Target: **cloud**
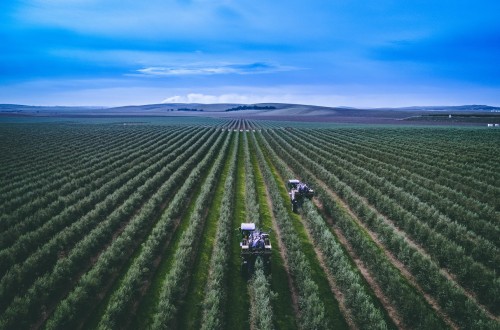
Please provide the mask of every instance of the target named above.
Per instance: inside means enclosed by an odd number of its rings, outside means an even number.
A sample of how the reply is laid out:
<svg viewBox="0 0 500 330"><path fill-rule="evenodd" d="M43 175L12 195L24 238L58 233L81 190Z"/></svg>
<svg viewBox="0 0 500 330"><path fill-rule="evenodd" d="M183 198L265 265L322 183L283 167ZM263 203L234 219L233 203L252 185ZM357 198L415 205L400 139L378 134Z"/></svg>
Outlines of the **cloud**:
<svg viewBox="0 0 500 330"><path fill-rule="evenodd" d="M195 75L207 75L230 74L260 74L278 72L295 70L298 68L283 66L261 62L255 62L257 63L241 64L211 65L197 65L173 67L157 66L144 68L137 70L141 75L150 76L172 76Z"/></svg>
<svg viewBox="0 0 500 330"><path fill-rule="evenodd" d="M205 104L218 103L255 103L256 97L251 95L233 94L227 94L215 95L195 93L190 93L182 96L180 95L169 97L162 101L162 103L201 103Z"/></svg>
<svg viewBox="0 0 500 330"><path fill-rule="evenodd" d="M327 94L323 94L324 91L315 91L315 95L310 91L306 91L307 87L303 86L285 86L278 88L253 88L248 86L231 93L225 93L221 94L213 93L194 93L180 94L166 98L160 103L189 103L212 104L220 103L241 104L276 103L290 103L301 104L328 105L351 104L347 101L352 100L352 97L347 97L343 95ZM243 89L249 92L238 92Z"/></svg>

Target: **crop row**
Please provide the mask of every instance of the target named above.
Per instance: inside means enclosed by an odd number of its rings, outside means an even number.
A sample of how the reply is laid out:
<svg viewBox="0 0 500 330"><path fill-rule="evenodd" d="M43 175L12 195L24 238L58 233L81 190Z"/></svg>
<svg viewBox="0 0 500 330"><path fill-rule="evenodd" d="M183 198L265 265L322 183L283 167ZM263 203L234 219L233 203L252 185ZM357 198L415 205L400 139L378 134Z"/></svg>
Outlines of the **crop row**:
<svg viewBox="0 0 500 330"><path fill-rule="evenodd" d="M149 164L153 164L161 160L156 166L160 168L169 161L174 159L179 152L187 149L194 140L186 136L184 140L180 140L178 144L174 143L173 148L162 149L162 145L156 145L151 151L156 151L155 156L151 157L146 154L135 153L131 155L138 156L126 165L127 170L123 171L118 171L118 176L114 171L110 171L103 177L109 177L110 181L106 183L102 181L100 177L93 178L98 182L102 184L98 189L91 191L85 190L88 195L83 195L73 204L69 204L59 212L46 212L44 217L35 212L35 217L27 219L8 229L6 233L14 235L15 241L14 245L0 252L0 262L7 270L9 265L23 257L28 255L37 247L67 225L75 222L74 220L85 215L93 209L95 205L99 203L103 200L113 191L124 184L138 173ZM29 229L32 229L27 234L21 235ZM7 236L5 241L9 242ZM176 151L175 147L180 147Z"/></svg>
<svg viewBox="0 0 500 330"><path fill-rule="evenodd" d="M373 152L383 152L383 159L393 159L395 164L399 167L407 168L411 171L419 174L436 182L447 186L457 191L491 205L496 205L498 211L500 204L494 196L498 196L499 191L498 187L493 187L491 177L495 175L490 172L485 173L479 172L472 178L467 161L452 161L460 156L455 152L451 154L447 153L448 157L443 157L443 155L437 155L429 156L428 150L414 151L414 143L418 140L414 138L410 140L403 135L398 141L396 145L386 140L382 144L379 137L368 143L363 137L357 136L341 135L331 131L327 131L327 135L338 136L340 141L354 141L353 149L359 146L364 146ZM407 147L406 151L404 147L406 141ZM432 144L428 143L427 147ZM393 135L390 139L394 139Z"/></svg>
<svg viewBox="0 0 500 330"><path fill-rule="evenodd" d="M238 146L238 139L236 139L229 160L230 164L226 180L224 184L224 191L219 212L218 222L216 235L209 268L203 305L203 313L201 325L201 329L219 329L224 328L224 308L227 301L227 283L229 259L230 257L232 229L232 218L234 215L234 202L235 182L237 158Z"/></svg>
<svg viewBox="0 0 500 330"><path fill-rule="evenodd" d="M126 157L117 158L113 157L108 161L103 162L102 167L98 167L88 175L83 175L67 184L67 189L74 191L66 196L62 196L56 197L56 200L45 207L43 206L43 197L23 207L23 212L14 217L10 217L6 220L18 219L0 237L0 242L2 247L20 238L23 233L37 230L41 227L47 227L49 220L55 217L70 219L66 222L85 214L95 203L103 198L108 192L112 190L113 182L117 182L118 177L132 168L135 164L139 164L151 158L149 152L155 155L155 159L159 158L158 154L163 151L167 156L175 150L177 146L186 141L189 135L184 135L182 140L178 144L175 138L172 142L173 145L165 150L163 140L153 140L151 144L145 143L144 147L132 152ZM28 234L28 239L39 243L40 239L35 239ZM54 195L58 196L58 190L43 196ZM117 177L117 173L121 173Z"/></svg>
<svg viewBox="0 0 500 330"><path fill-rule="evenodd" d="M213 194L212 194L224 165L228 147L232 135L228 134L225 142L222 148L218 154L208 175L202 186L201 191L195 203L194 209L189 222L189 226L183 234L180 242L175 252L174 261L168 274L164 280L160 294L160 299L157 307L152 326L153 329L167 329L176 315L177 311L177 300L183 299L183 294L186 288L187 282L185 279L186 274L190 268L193 260L196 255L199 240L198 238L202 232L208 206Z"/></svg>
<svg viewBox="0 0 500 330"><path fill-rule="evenodd" d="M271 289L269 280L266 276L262 260L260 258L256 260L254 274L248 285L250 300L250 315L254 327L258 329L274 329L273 325L274 315L272 305L272 300L277 296ZM243 134L245 171L245 194L246 222L254 222L257 228L261 228L261 223L259 213L259 205L257 199L257 191L256 191L254 171L251 158L248 141L248 134ZM248 122L244 122L246 127L251 127Z"/></svg>
<svg viewBox="0 0 500 330"><path fill-rule="evenodd" d="M95 154L106 155L108 150L113 150L117 145L129 143L135 141L133 134L117 134L108 140L111 143L100 144L101 139L107 136L93 135L90 137L81 137L81 140L76 140L61 133L62 137L54 138L46 143L37 140L26 143L42 147L35 151L28 151L24 150L26 145L18 142L10 147L13 149L20 149L31 156L25 163L17 160L12 161L15 171L8 172L8 178L11 179L12 184L8 184L7 179L3 188L2 195L5 191L10 192L23 193L33 191L35 187L45 187L40 183L50 183L58 179L61 175L66 176L72 174L74 169L79 167L82 163L86 163L89 154ZM153 132L145 132L149 135ZM72 157L66 157L69 153ZM36 162L36 166L31 165Z"/></svg>
<svg viewBox="0 0 500 330"><path fill-rule="evenodd" d="M325 329L329 327L325 317L325 308L323 303L319 297L319 288L312 278L311 266L301 248L299 237L290 224L291 220L284 206L284 202L281 196L278 186L260 147L254 139L255 148L261 171L263 176L272 201L273 211L283 244L285 248L285 253L287 258L289 270L294 280L295 286L298 292L298 301L300 314L299 318L300 327L304 329Z"/></svg>
<svg viewBox="0 0 500 330"><path fill-rule="evenodd" d="M321 149L304 141L303 143L297 144L297 149L300 150L312 160L324 166L329 171L348 184L356 191L363 196L382 213L386 215L415 240L443 267L450 269L456 276L458 281L463 285L476 293L480 302L493 309L498 308L498 295L500 283L496 281L494 273L486 268L481 264L474 261L471 257L467 256L463 248L446 238L441 234L431 229L425 222L414 214L406 210L393 199L386 195L383 190L378 189L370 184L368 180L381 180L365 169L363 175L355 175L351 173L351 167L342 167L338 163L324 157L320 156ZM302 141L297 136L292 139Z"/></svg>
<svg viewBox="0 0 500 330"><path fill-rule="evenodd" d="M34 159L39 159L46 163L57 159L45 150L55 151L73 144L85 146L90 146L95 143L95 136L80 136L73 134L68 135L69 132L61 127L52 127L45 130L25 127L8 127L2 126L3 130L8 134L2 139L3 143L1 148L9 151L1 161L6 161L6 165L2 167L0 175L6 176L9 181L15 183L19 177L18 174L22 173L27 170L35 170L28 165L32 163ZM53 137L56 135L62 135L67 137L62 140ZM70 163L74 159L67 159ZM44 148L38 148L41 144Z"/></svg>
<svg viewBox="0 0 500 330"><path fill-rule="evenodd" d="M173 228L160 226L173 215L179 214L182 210L183 202L189 193L193 191L196 180L213 158L220 145L222 135L212 134L204 142L202 147L191 149L191 153L188 161L184 161L179 171L175 172L145 204L130 222L121 235L116 238L109 247L100 257L92 269L82 277L75 288L66 299L59 303L52 318L47 321L47 328L59 328L64 325L76 325L83 316L78 313L79 309L100 298L93 294L105 286L109 281L117 276L116 269L122 269L123 263L127 261L134 250L142 242L141 237L150 232L150 228L154 226L149 237L167 232ZM145 268L137 270L133 265L138 263L136 257L133 264L126 271L125 277L143 276L152 270ZM143 246L140 251L140 255L145 255L152 251ZM166 196L170 201L167 210L163 212ZM127 301L123 301L123 306L117 306L123 309L128 306ZM108 304L109 308L117 307L113 304ZM120 282L120 289L125 281L125 279ZM171 195L172 191L176 191L175 196Z"/></svg>
<svg viewBox="0 0 500 330"><path fill-rule="evenodd" d="M417 328L440 328L444 326L435 313L422 298L401 275L398 269L394 267L386 257L383 252L353 220L341 206L323 191L321 186L310 173L329 175L328 171L324 170L322 166L309 160L298 152L286 153L284 148L291 151L289 143L281 141L282 146L277 147L273 140L269 139L270 144L275 146L273 150L286 160L295 171L302 174L304 179L314 183L315 192L319 194L323 206L333 218L336 225L340 228L356 254L360 258L383 289L384 294L393 302L395 308L405 324Z"/></svg>
<svg viewBox="0 0 500 330"><path fill-rule="evenodd" d="M190 138L177 151L163 154L161 153L145 162L140 163L122 175L130 175L130 182L125 180L120 188L107 195L105 199L93 206L93 209L50 238L46 245L40 236L29 235L33 240L20 245L20 249L25 249L28 244L39 247L27 260L12 267L0 282L0 295L3 304L9 302L7 298L15 294L19 295L38 277L44 274L57 261L61 254L68 250L97 225L111 213L114 209L127 200L128 196L148 179L164 168L176 158L178 159L169 166L179 166L200 143L192 144ZM169 172L164 172L163 176L159 176L155 184L150 186L144 192L143 199L153 192ZM6 258L13 258L20 255L24 250L18 251L13 250L7 253L0 254ZM54 218L44 226L50 229L52 222L58 218Z"/></svg>
<svg viewBox="0 0 500 330"><path fill-rule="evenodd" d="M334 278L344 297L344 302L356 325L361 329L372 327L379 329L386 329L387 325L383 317L383 312L376 306L370 293L368 292L360 274L354 267L333 234L327 226L324 220L309 201L305 201L303 207L304 219L308 228L312 235L314 242L319 248L323 255L327 266ZM283 177L296 177L271 148L267 141L261 140L270 155L273 162Z"/></svg>
<svg viewBox="0 0 500 330"><path fill-rule="evenodd" d="M395 147L391 149L386 145L377 140L370 143L358 136L349 137L349 135L339 134L331 130L327 131L311 132L312 134L320 137L329 142L339 146L345 146L347 149L362 155L396 166L403 173L411 173L411 178L419 177L419 184L428 187L434 191L453 200L465 208L478 213L480 218L489 219L497 219L493 221L498 223L498 215L493 207L473 197L479 197L482 201L486 196L486 201L491 201L491 195L485 194L485 187L482 186L472 190L470 186L464 183L471 180L467 175L458 175L457 168L453 167L447 171L444 167L447 163L433 158L431 163L424 163L422 160L423 156L417 153L403 152ZM489 176L482 174L480 179L484 179ZM405 138L402 135L401 140Z"/></svg>
<svg viewBox="0 0 500 330"><path fill-rule="evenodd" d="M265 275L263 263L261 259L257 259L255 266L255 272L249 284L250 296L251 304L250 315L255 329L269 330L274 329L273 320L273 313L271 301L275 296L270 287L270 285Z"/></svg>
<svg viewBox="0 0 500 330"><path fill-rule="evenodd" d="M90 260L96 252L100 255L92 269L81 278L66 300L59 306L59 310L80 304L91 297L96 299L91 290L101 290L100 284L107 283L108 278L117 270L113 269L128 257L127 252L131 246L136 246L136 241L154 219L154 215L161 210L160 206L169 192L188 174L199 160L213 139L208 139L200 149L195 145L191 146L183 155L170 164L162 168L160 172L149 174L145 183L138 189L121 205L79 242L74 247L65 258L59 259L51 272L37 279L25 296L15 298L0 320L1 324L24 324L34 322L49 301L57 301L61 294L70 288L75 279L73 275L86 270L86 260ZM115 228L122 223L126 226L123 231L103 253L100 252L112 236ZM58 313L69 319L75 318L75 314ZM144 204L144 198L154 192L153 196ZM161 188L155 188L160 182Z"/></svg>
<svg viewBox="0 0 500 330"><path fill-rule="evenodd" d="M243 134L244 148L245 175L245 196L246 218L246 222L251 222L255 223L258 228L260 226L259 211L259 205L257 200L254 171L251 161L247 134Z"/></svg>
<svg viewBox="0 0 500 330"><path fill-rule="evenodd" d="M274 319L272 324L278 329L298 329L298 309L297 302L290 274L288 272L284 253L281 252L282 248L279 235L275 235L271 201L268 194L266 185L260 169L256 155L256 147L250 133L246 133L242 135L245 144L243 149L245 165L247 160L250 162L254 181L255 193L255 198L259 206L258 213L253 215L253 220L260 229L270 232L270 240L273 245L270 269L271 269L271 276L267 276L267 280L270 284L268 296L272 297L271 302L271 307ZM246 184L248 180L245 173L245 194L253 192L247 190L252 184ZM250 300L250 296L252 287L248 287L249 295L247 299ZM339 324L339 329L342 329L344 324ZM252 314L252 303L249 307ZM264 314L261 318L265 319Z"/></svg>
<svg viewBox="0 0 500 330"><path fill-rule="evenodd" d="M352 155L349 150L342 149L337 146L332 147L323 140L315 140L304 138L307 142L321 150L318 154L330 159L345 168L349 168L352 175L365 178L373 187L377 187L387 196L395 200L400 205L413 214L418 214L419 221L423 219L432 229L437 231L464 248L475 260L491 267L500 267L500 257L498 249L490 242L470 231L466 227L451 220L446 213L442 213L434 207L434 203L441 199L436 195L436 200L422 201L420 197L429 193L429 191L400 176L403 173L397 173L397 168L388 166L384 163L379 161L373 161L361 155ZM477 219L467 219L462 212L456 221L471 223ZM444 212L449 208L444 207Z"/></svg>
<svg viewBox="0 0 500 330"><path fill-rule="evenodd" d="M46 199L45 194L50 191L61 191L61 194L66 194L72 190L60 188L63 184L79 178L85 173L93 173L88 171L98 167L101 161L126 153L127 149L133 150L140 147L140 141L147 141L160 138L163 134L153 134L153 132L146 132L142 135L136 134L130 134L131 136L116 137L103 145L107 146L104 150L97 147L95 144L103 144L97 138L94 142L94 149L90 147L80 149L80 144L74 143L78 148L69 152L70 157L65 157L52 163L52 169L46 170L43 168L46 164L43 159L36 159L37 166L31 166L32 172L23 174L16 182L20 184L17 189L9 188L9 196L5 195L9 200L8 205L4 205L4 213L8 213L14 211L17 207L22 206L34 198L38 198L42 196ZM54 151L46 149L44 145L41 149L47 154L63 153L64 151ZM65 168L64 163L71 162L71 166Z"/></svg>
<svg viewBox="0 0 500 330"><path fill-rule="evenodd" d="M176 220L183 210L183 206L191 193L195 190L210 163L219 153L219 148L212 148L209 152L198 165L189 175L183 185L177 192L166 210L162 215L147 238L143 243L139 254L133 261L120 283L119 287L112 295L105 312L99 324L99 328L114 328L126 319L126 315L135 299L138 299L139 289L155 270L155 260L162 252L164 248L164 242L169 240L176 227Z"/></svg>
<svg viewBox="0 0 500 330"><path fill-rule="evenodd" d="M371 136L375 142L381 138L389 141L389 143L396 147L401 145L402 151L420 154L424 154L427 158L445 160L448 165L454 164L462 168L466 169L467 173L472 176L485 170L494 175L497 179L500 178L496 170L496 157L494 153L498 140L498 135L494 132L481 129L457 129L451 130L446 128L430 130L426 128L412 128L406 131L395 129L384 129L380 130L372 130L362 135L365 137Z"/></svg>
<svg viewBox="0 0 500 330"><path fill-rule="evenodd" d="M491 218L498 218L490 204L488 204L475 198L469 192L475 195L480 193L484 194L486 190L484 185L472 190L470 186L465 184L467 182L475 184L480 178L471 179L466 173L462 175L453 167L445 168L448 163L457 156L451 155L446 159L441 159L434 157L430 162L423 162L425 154L421 155L423 151L419 153L414 151L398 151L397 145L391 146L379 141L368 141L362 137L358 136L335 132L330 130L321 130L310 133L313 135L321 138L329 142L370 158L378 160L388 164L392 164L401 170L406 171L419 178L424 186L429 186L433 190L439 189L439 193L446 196L467 208L479 213L482 217ZM487 179L490 184L492 181L486 178L492 174L489 173L480 175L481 180ZM400 141L404 141L405 137L401 136ZM431 183L435 184L433 189ZM460 190L465 190L466 194Z"/></svg>
<svg viewBox="0 0 500 330"><path fill-rule="evenodd" d="M339 137L344 137L348 140L364 146L378 146L377 150L381 150L400 156L433 165L437 162L442 163L443 167L451 173L458 171L469 177L484 183L490 182L479 174L484 173L497 175L494 170L494 156L489 155L493 151L486 147L494 145L494 136L488 136L487 132L476 130L468 130L465 134L471 139L462 137L459 132L447 129L421 130L414 128L389 130L385 129L365 131L345 129L340 132L333 132L328 129L318 131ZM446 140L439 134L447 135Z"/></svg>
<svg viewBox="0 0 500 330"><path fill-rule="evenodd" d="M140 136L133 136L133 140L127 140L115 144L113 149L107 149L104 158L102 152L90 151L85 154L85 160L79 159L79 165L73 167L69 173L64 171L58 170L51 176L46 173L41 171L32 176L25 176L29 181L18 189L11 191L12 197L4 196L9 199L9 203L5 206L2 213L3 217L11 212L15 213L7 217L21 219L27 215L32 215L34 210L38 210L45 205L49 204L61 197L71 193L76 189L81 188L93 181L89 180L82 181L82 178L95 174L96 171L106 171L110 165L117 167L121 164L125 163L137 150L144 149L158 141L164 141L176 133L172 131L165 134L155 136L151 133ZM77 181L78 186L74 186ZM41 178L37 177L38 174Z"/></svg>
<svg viewBox="0 0 500 330"><path fill-rule="evenodd" d="M461 288L444 276L435 262L423 255L391 226L358 195L349 187L321 165L312 161L300 153L287 154L283 149L292 150L289 144L276 136L268 138L275 151L304 176L306 180L316 183L315 188L320 194L322 200L325 204L328 211L348 235L353 241L353 247L360 246L359 250L360 256L366 256L366 263L371 265L374 273L383 273L388 270L379 269L383 266L391 267L386 261L378 267L374 262L381 258L370 256L370 252L375 252L375 248L365 249L361 243L367 239L356 225L350 220L348 215L322 188L318 178L345 200L356 214L370 229L374 231L392 253L409 269L426 293L434 297L452 318L459 324L466 327L491 324L491 320L486 315L465 293ZM401 295L409 290L394 291L391 287L391 283L385 281L383 285L390 289L388 293L395 294L394 300L399 301ZM423 304L415 304L411 307L403 301L401 306L406 306L402 314L409 313L409 318L415 313L414 309ZM395 280L393 284L396 288L399 281ZM384 276L380 275L380 279L384 279Z"/></svg>

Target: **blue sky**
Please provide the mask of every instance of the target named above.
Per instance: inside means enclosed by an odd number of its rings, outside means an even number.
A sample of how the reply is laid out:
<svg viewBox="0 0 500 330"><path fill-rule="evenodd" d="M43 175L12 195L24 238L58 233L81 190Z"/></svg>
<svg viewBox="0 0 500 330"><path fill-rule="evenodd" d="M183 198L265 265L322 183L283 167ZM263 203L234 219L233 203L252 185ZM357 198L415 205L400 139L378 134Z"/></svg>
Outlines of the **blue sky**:
<svg viewBox="0 0 500 330"><path fill-rule="evenodd" d="M0 103L11 103L41 105L105 105L147 104L166 102L237 103L284 102L339 106L375 107L388 106L482 104L500 106L500 2L491 0L461 1L388 0L340 1L185 0L181 1L159 0L13 0L0 2Z"/></svg>

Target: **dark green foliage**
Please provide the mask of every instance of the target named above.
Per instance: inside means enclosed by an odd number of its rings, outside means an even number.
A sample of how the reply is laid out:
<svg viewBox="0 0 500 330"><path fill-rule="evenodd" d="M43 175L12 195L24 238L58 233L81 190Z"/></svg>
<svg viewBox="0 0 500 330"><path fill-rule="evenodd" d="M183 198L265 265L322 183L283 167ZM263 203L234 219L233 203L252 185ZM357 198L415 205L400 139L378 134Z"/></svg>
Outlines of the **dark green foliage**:
<svg viewBox="0 0 500 330"><path fill-rule="evenodd" d="M395 221L398 226L403 228L407 234L421 244L441 266L449 269L457 276L460 283L477 294L481 303L498 312L499 306L500 281L496 281L496 274L467 255L463 247L448 239L439 231L433 229L425 222L432 220L432 215L422 216L418 213L413 213L405 208L393 198L393 194L404 193L403 191L392 192L389 188L385 189L389 184L382 178L376 176L367 169L361 169L363 173L358 175L353 174L357 168L351 164L342 165L343 161L339 158L334 161L322 155L322 148L313 145L305 141L296 147L309 157L310 161L314 161L316 166L320 166L330 173L334 173L330 178L332 186L339 186L335 181L345 182L348 188L365 198L383 214ZM339 190L339 195L344 198L350 198L349 190ZM371 183L372 179L378 181L383 187ZM353 203L354 206L359 206L365 203Z"/></svg>
<svg viewBox="0 0 500 330"><path fill-rule="evenodd" d="M288 265L295 281L299 296L300 324L301 328L306 329L328 329L328 324L325 316L324 305L319 297L319 289L316 283L312 279L312 273L310 264L302 250L299 238L297 234L290 225L291 220L285 208L278 186L259 146L255 142L257 156L262 173L270 194L273 205L273 212L280 230L281 237L286 249L286 253L288 260Z"/></svg>
<svg viewBox="0 0 500 330"><path fill-rule="evenodd" d="M118 324L123 321L130 306L138 296L137 296L144 281L154 269L154 262L161 250L162 244L171 233L175 217L179 215L182 209L184 202L189 194L200 182L200 177L214 159L223 155L217 147L217 142L214 146L197 166L191 172L165 212L163 213L150 234L143 244L141 252L129 269L119 288L112 296L99 327L104 328L113 328ZM178 251L184 251L188 252L196 246L195 240L190 242L189 250L186 246L178 248ZM187 265L187 257L181 257L175 260ZM201 216L199 209L196 215L198 221ZM227 138L224 147L227 147ZM205 205L200 203L200 208Z"/></svg>
<svg viewBox="0 0 500 330"><path fill-rule="evenodd" d="M0 314L0 329L45 328L125 328L144 315L157 329L178 325L177 309L186 307L187 287L202 245L197 239L207 233L206 219L219 219L212 227L213 250L204 253L207 281L196 311L203 319L196 323L208 329L227 329L229 320L262 329L298 326L303 329L333 328L330 307L335 299L324 274L332 275L351 322L361 329L393 327L389 317L350 257L359 258L375 281L405 328L438 329L453 326L466 329L499 329L500 266L500 135L497 130L471 128L389 127L347 127L324 124L194 118L147 119L147 123L115 118L93 123L69 122L17 124L0 124ZM270 224L272 210L285 251L279 251L280 244L273 244L273 265L280 264L279 272L264 276L259 263L251 281L230 278L239 246L232 236L235 223L242 221ZM318 195L303 204L300 218L290 212L281 180L294 175L312 185ZM299 313L294 316L288 291L288 275L297 292ZM160 298L144 308L152 284L162 284ZM221 191L216 214L209 216L215 186ZM230 286L245 301L230 309ZM348 252L334 234L338 232L348 241ZM324 256L323 269L317 262L314 248ZM281 263L280 252L286 256L289 275ZM225 314L233 310L238 311L230 320ZM249 106L255 111L268 106ZM222 172L226 182L217 182ZM436 302L432 307L423 296Z"/></svg>
<svg viewBox="0 0 500 330"><path fill-rule="evenodd" d="M220 329L224 327L224 311L227 295L226 291L228 274L227 269L230 256L230 248L231 236L234 235L233 228L231 228L234 205L234 200L235 180L237 159L236 155L238 150L238 139L234 139L237 141L234 144L230 159L230 166L226 181L224 185L224 193L220 209L219 222L212 256L206 288L205 298L203 304L203 319L201 323L202 329Z"/></svg>
<svg viewBox="0 0 500 330"><path fill-rule="evenodd" d="M295 164L305 178L314 182L319 178L346 200L359 217L369 225L398 257L401 256L401 262L410 268L423 288L441 302L443 307L455 321L465 327L469 327L479 321L485 328L494 328L494 324L474 302L470 301L461 288L444 277L435 263L410 246L407 241L396 232L392 226L388 225L382 217L378 215L348 186L342 182L333 174L329 172L322 166L297 152L294 157L289 156L284 150L293 151L291 145L276 137L280 144L276 149L284 159L288 160L289 164ZM349 225L349 217L325 192L321 193L321 187L318 183L315 187L321 195L326 208L341 227L346 226L344 230L348 230L353 233L357 231L356 226ZM362 254L369 252L364 245L360 245ZM274 138L269 140L274 145ZM449 300L453 297L455 304ZM376 260L369 257L368 261ZM409 308L408 312L414 313ZM311 172L316 175L311 176Z"/></svg>
<svg viewBox="0 0 500 330"><path fill-rule="evenodd" d="M232 111L249 110L269 110L276 109L276 107L272 106L268 106L250 105L242 105L244 106L239 106L227 109L224 111Z"/></svg>

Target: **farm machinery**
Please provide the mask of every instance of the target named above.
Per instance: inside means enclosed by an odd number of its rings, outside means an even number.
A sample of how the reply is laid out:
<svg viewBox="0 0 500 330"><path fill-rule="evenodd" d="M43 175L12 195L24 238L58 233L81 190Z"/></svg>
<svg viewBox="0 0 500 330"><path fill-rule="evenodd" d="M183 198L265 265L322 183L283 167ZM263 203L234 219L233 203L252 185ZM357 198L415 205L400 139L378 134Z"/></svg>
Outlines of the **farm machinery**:
<svg viewBox="0 0 500 330"><path fill-rule="evenodd" d="M256 228L255 223L242 223L240 228L241 236L241 240L240 244L241 250L241 270L243 275L248 275L253 273L256 260L261 257L266 273L269 273L270 269L270 260L272 252L271 250L272 246L270 241L269 234L262 231Z"/></svg>
<svg viewBox="0 0 500 330"><path fill-rule="evenodd" d="M304 183L296 179L290 179L287 183L290 199L292 204L292 208L293 212L297 212L298 208L302 203L304 198L312 198L314 195L314 191L310 188Z"/></svg>

